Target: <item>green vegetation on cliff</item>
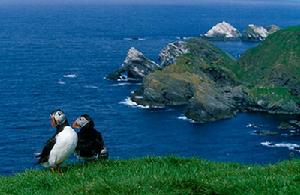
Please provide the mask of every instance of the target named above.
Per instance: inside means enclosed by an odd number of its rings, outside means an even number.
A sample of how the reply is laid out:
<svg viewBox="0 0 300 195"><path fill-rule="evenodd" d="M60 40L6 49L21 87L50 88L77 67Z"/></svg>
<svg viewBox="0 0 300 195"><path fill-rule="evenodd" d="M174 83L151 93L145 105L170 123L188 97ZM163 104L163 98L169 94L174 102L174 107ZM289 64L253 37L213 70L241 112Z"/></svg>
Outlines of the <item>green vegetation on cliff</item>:
<svg viewBox="0 0 300 195"><path fill-rule="evenodd" d="M70 166L65 168L63 174L51 173L50 170L31 170L12 176L0 177L0 194L88 194L231 194L298 194L300 190L300 161L296 160L288 161L273 165L265 166L243 165L232 163L216 163L194 158L190 159L184 159L173 157L155 157L132 160L112 160L81 165Z"/></svg>
<svg viewBox="0 0 300 195"><path fill-rule="evenodd" d="M278 77L282 77L287 76L287 78L281 78L288 82L292 82L293 81L299 84L300 78L300 26L296 27L292 27L276 32L271 35L263 42L257 47L250 49L241 57L239 61L240 66L238 73L239 78L245 82L251 85L258 85L256 84L265 85L286 85L289 83L284 83L284 81L279 81ZM298 88L299 90L299 86L293 86ZM291 79L291 81L286 80Z"/></svg>
<svg viewBox="0 0 300 195"><path fill-rule="evenodd" d="M240 80L250 88L251 95L257 102L260 101L262 108L271 112L299 113L300 93L300 26L298 27L291 27L277 32L271 35L257 47L250 49L243 55L239 61L240 68L237 74Z"/></svg>

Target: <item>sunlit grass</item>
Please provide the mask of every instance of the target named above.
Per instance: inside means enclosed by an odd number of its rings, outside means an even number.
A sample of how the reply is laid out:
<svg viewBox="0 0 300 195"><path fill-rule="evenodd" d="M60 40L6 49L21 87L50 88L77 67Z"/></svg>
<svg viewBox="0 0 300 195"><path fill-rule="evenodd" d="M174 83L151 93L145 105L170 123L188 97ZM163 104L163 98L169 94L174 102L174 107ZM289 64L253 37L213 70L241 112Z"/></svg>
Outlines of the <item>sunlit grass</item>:
<svg viewBox="0 0 300 195"><path fill-rule="evenodd" d="M173 157L150 157L148 158L129 160L113 160L90 163L85 165L76 165L65 167L64 174L52 173L48 170L30 170L14 176L4 177L0 177L0 194L297 194L300 190L300 160L285 161L279 164L266 166L243 165L232 163L217 163L196 159L198 158L184 159Z"/></svg>

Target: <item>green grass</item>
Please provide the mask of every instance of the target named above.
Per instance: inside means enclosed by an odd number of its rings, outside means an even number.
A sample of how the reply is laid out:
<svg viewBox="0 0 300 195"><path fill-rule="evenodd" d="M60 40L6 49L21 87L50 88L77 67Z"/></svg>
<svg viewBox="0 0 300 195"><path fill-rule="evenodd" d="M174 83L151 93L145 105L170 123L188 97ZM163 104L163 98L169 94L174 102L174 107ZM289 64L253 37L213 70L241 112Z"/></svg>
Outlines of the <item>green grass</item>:
<svg viewBox="0 0 300 195"><path fill-rule="evenodd" d="M300 68L299 64L300 60L300 26L297 26L284 29L272 34L264 41L256 47L248 50L242 56L239 61L240 67L237 74L240 79L246 83L251 85L255 85L262 82L268 83L269 81L265 79L273 72L284 72L292 78L293 77L299 81L300 75Z"/></svg>
<svg viewBox="0 0 300 195"><path fill-rule="evenodd" d="M300 160L286 161L278 164L266 166L244 165L229 163L217 163L201 160L194 158L188 159L184 159L173 157L150 157L148 158L129 160L113 160L91 163L84 165L76 165L65 167L63 175L56 173L52 173L48 170L30 170L13 176L3 177L0 178L0 194L299 194L300 190Z"/></svg>
<svg viewBox="0 0 300 195"><path fill-rule="evenodd" d="M286 102L293 101L297 103L300 103L300 99L294 96L292 96L288 89L283 87L255 87L250 90L250 95L257 101L261 99L268 99L270 103L271 102L275 102L282 101Z"/></svg>

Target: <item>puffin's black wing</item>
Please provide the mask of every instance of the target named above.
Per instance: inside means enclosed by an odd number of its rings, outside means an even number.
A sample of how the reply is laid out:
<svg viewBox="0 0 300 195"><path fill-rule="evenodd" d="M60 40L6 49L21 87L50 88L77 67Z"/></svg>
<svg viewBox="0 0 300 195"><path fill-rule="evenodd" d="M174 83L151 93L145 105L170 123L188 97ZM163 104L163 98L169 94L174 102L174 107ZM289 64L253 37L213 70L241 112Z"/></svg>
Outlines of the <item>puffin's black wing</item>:
<svg viewBox="0 0 300 195"><path fill-rule="evenodd" d="M41 153L41 154L38 155L38 163L41 163L48 162L49 158L50 152L55 144L56 142L56 137L54 136L48 140L45 145Z"/></svg>
<svg viewBox="0 0 300 195"><path fill-rule="evenodd" d="M100 132L95 130L96 132L96 141L95 139L96 143L98 152L97 150L97 152L100 153L101 153L101 151L104 147L104 141L102 136Z"/></svg>

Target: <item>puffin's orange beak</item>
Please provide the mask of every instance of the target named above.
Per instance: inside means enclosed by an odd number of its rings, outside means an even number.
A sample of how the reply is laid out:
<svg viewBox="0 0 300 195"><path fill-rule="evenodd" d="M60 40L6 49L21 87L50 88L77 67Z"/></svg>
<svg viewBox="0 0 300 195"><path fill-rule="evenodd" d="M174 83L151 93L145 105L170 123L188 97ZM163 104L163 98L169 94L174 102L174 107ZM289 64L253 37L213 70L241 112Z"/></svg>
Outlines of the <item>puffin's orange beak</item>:
<svg viewBox="0 0 300 195"><path fill-rule="evenodd" d="M52 116L51 117L51 125L52 127L56 127L57 125L55 118Z"/></svg>
<svg viewBox="0 0 300 195"><path fill-rule="evenodd" d="M72 128L76 129L74 128L80 128L80 127L77 122L77 120L75 120L72 125Z"/></svg>

